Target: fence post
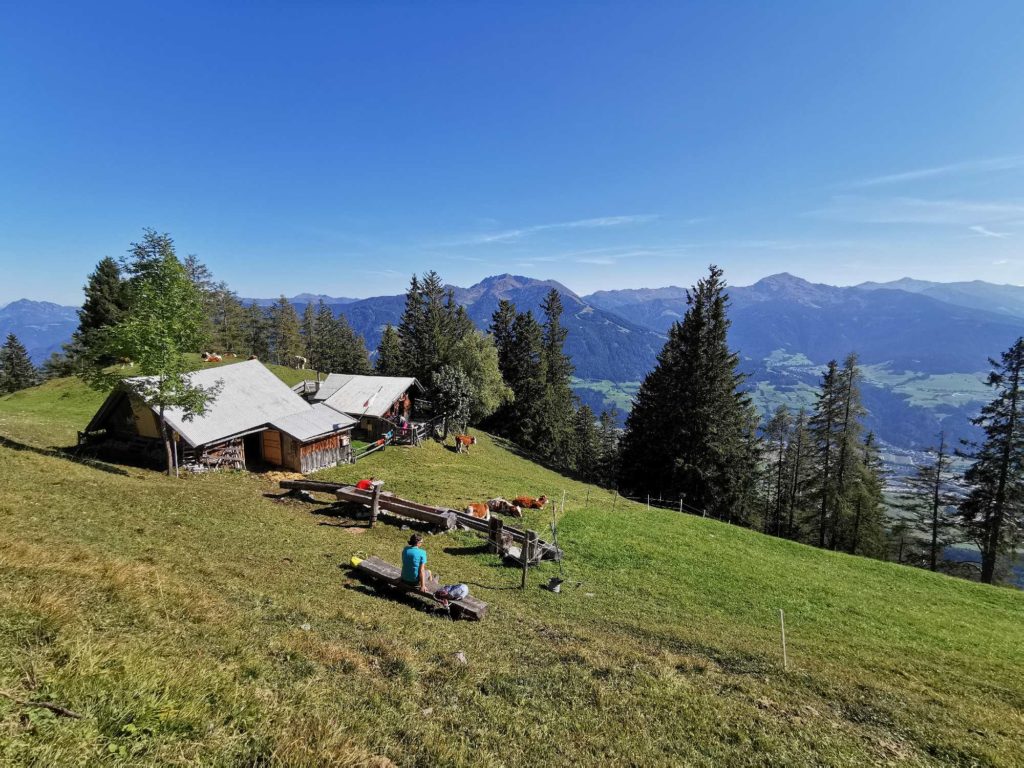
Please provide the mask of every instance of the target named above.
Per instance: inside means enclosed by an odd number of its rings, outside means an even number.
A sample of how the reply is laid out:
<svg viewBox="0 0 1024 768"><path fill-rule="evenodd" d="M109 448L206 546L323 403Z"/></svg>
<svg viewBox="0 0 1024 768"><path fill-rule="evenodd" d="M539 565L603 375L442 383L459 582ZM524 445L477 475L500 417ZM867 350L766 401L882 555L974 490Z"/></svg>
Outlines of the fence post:
<svg viewBox="0 0 1024 768"><path fill-rule="evenodd" d="M379 511L379 500L383 481L375 480L372 484L372 492L370 518L369 527L373 527L376 521Z"/></svg>
<svg viewBox="0 0 1024 768"><path fill-rule="evenodd" d="M490 520L489 536L488 545L489 551L496 553L500 553L501 549L501 543L503 527L503 520L496 516L492 516Z"/></svg>
<svg viewBox="0 0 1024 768"><path fill-rule="evenodd" d="M530 561L532 557L538 535L535 531L527 530L524 537L522 552L522 572L521 589L525 590L527 581L527 575Z"/></svg>
<svg viewBox="0 0 1024 768"><path fill-rule="evenodd" d="M681 514L683 510L683 503L681 498L679 501L679 513Z"/></svg>
<svg viewBox="0 0 1024 768"><path fill-rule="evenodd" d="M648 492L647 497L647 509L650 510L650 495Z"/></svg>

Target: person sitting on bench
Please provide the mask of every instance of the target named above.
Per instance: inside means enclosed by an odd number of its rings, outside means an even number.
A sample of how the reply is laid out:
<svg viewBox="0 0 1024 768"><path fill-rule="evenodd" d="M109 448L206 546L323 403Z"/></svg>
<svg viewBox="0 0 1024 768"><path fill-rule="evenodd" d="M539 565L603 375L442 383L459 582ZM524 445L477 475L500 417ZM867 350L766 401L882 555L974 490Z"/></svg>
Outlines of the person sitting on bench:
<svg viewBox="0 0 1024 768"><path fill-rule="evenodd" d="M402 569L401 578L405 584L416 587L422 593L431 594L430 585L434 581L434 577L426 567L427 559L427 553L421 546L424 537L417 533L411 536L408 544L404 549L402 555Z"/></svg>

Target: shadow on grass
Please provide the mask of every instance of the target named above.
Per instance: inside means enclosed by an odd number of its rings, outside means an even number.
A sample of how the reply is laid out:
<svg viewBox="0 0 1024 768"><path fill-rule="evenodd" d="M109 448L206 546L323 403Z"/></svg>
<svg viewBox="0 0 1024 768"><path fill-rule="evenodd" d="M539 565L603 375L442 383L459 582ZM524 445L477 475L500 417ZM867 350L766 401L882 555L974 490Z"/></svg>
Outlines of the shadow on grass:
<svg viewBox="0 0 1024 768"><path fill-rule="evenodd" d="M122 468L78 453L76 448L41 448L16 441L0 435L0 446L18 451L27 451L43 456L63 459L108 473L124 476L130 476L130 474Z"/></svg>
<svg viewBox="0 0 1024 768"><path fill-rule="evenodd" d="M443 550L446 554L455 555L469 555L484 554L488 552L489 550L488 544L485 542L478 545L457 547L453 546L443 548Z"/></svg>
<svg viewBox="0 0 1024 768"><path fill-rule="evenodd" d="M345 588L365 595L377 597L408 606L429 614L450 619L450 614L431 597L417 592L410 592L392 587L356 570L350 570L348 576L358 584L346 584Z"/></svg>

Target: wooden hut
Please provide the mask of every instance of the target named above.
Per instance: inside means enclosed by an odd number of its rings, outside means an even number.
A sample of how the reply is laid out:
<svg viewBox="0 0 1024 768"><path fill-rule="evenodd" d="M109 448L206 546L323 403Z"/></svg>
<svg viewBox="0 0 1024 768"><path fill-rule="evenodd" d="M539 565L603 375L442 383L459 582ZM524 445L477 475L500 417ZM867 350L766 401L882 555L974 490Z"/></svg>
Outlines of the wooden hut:
<svg viewBox="0 0 1024 768"><path fill-rule="evenodd" d="M180 408L166 409L164 417L173 437L177 466L196 469L279 467L305 472L350 460L350 436L356 420L338 413L311 406L263 365L255 360L208 368L189 374L192 385L216 390L216 395L203 414L187 419ZM135 394L146 385L146 378L129 379L111 393L80 436L80 442L105 456L166 468L166 457L160 434L157 411Z"/></svg>
<svg viewBox="0 0 1024 768"><path fill-rule="evenodd" d="M345 414L357 420L360 434L372 440L396 428L403 419L408 422L414 422L418 416L416 398L425 391L416 378L337 374L329 374L309 396L314 403L321 403L340 413Z"/></svg>

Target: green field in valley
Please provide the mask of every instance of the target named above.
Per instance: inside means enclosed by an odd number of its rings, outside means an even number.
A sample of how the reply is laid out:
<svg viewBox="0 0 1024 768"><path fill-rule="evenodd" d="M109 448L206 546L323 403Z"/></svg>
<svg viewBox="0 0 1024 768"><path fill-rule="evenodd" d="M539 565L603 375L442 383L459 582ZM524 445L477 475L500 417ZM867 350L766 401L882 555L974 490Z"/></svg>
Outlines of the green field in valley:
<svg viewBox="0 0 1024 768"><path fill-rule="evenodd" d="M456 506L498 495L568 495L559 523L567 585L558 596L539 587L559 569L549 562L534 570L524 593L516 570L503 567L467 532L427 537L430 565L445 581L463 581L492 608L485 622L453 622L354 582L344 566L355 553L397 561L408 532L388 523L369 530L322 505L275 501L270 480L238 471L174 480L146 470L75 460L58 449L71 444L103 397L62 379L0 400L0 690L17 699L56 702L82 715L74 720L0 697L0 765L269 765L422 766L647 765L1012 766L1024 763L1024 593L818 550L712 521L638 506L540 468L485 434L466 456L435 443L375 453L360 465L324 471L318 477L348 480L374 473L391 491L422 502ZM787 615L789 670L782 669L778 609ZM545 535L551 512L531 512L526 523Z"/></svg>

